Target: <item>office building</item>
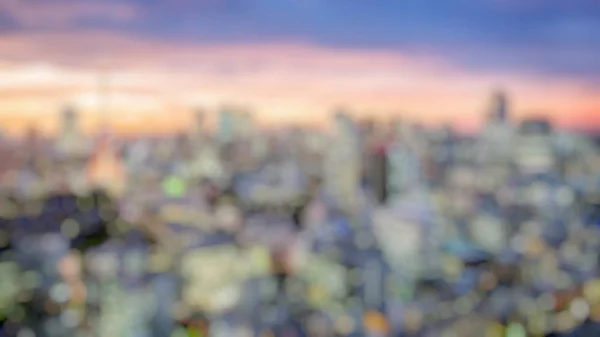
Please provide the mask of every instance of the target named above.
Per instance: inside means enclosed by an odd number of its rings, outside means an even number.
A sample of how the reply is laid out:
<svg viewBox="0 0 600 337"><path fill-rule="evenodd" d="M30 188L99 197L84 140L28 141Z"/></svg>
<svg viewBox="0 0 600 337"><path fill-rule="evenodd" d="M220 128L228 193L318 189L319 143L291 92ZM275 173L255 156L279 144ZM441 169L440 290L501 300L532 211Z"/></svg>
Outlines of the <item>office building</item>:
<svg viewBox="0 0 600 337"><path fill-rule="evenodd" d="M492 109L491 114L493 118L500 122L504 123L508 122L509 116L509 105L507 95L502 91L498 90L493 94L492 101Z"/></svg>
<svg viewBox="0 0 600 337"><path fill-rule="evenodd" d="M192 139L196 142L202 142L205 136L205 111L201 109L199 109L195 111L194 118L194 124L195 122L194 130L194 134L192 135Z"/></svg>
<svg viewBox="0 0 600 337"><path fill-rule="evenodd" d="M493 93L491 110L488 115L488 119L483 131L478 145L479 149L479 162L490 164L506 163L510 158L514 145L514 129L507 121L508 111L507 96L501 92Z"/></svg>
<svg viewBox="0 0 600 337"><path fill-rule="evenodd" d="M346 114L342 112L337 112L334 118L334 128L329 149L324 163L325 181L326 188L334 197L338 202L342 208L351 208L355 205L361 178L361 159L359 136L353 120Z"/></svg>
<svg viewBox="0 0 600 337"><path fill-rule="evenodd" d="M513 149L513 158L518 168L526 173L536 173L549 172L556 168L556 154L553 142L554 138L554 134L552 126L547 119L539 118L541 119L533 118L522 121L518 128Z"/></svg>
<svg viewBox="0 0 600 337"><path fill-rule="evenodd" d="M56 153L61 160L72 161L79 161L87 156L90 151L90 145L79 128L78 123L78 114L72 107L66 107L62 113L60 132L56 144Z"/></svg>
<svg viewBox="0 0 600 337"><path fill-rule="evenodd" d="M218 129L218 133L217 137L219 142L223 144L230 142L233 138L235 125L235 116L233 111L229 107L225 107L219 112Z"/></svg>

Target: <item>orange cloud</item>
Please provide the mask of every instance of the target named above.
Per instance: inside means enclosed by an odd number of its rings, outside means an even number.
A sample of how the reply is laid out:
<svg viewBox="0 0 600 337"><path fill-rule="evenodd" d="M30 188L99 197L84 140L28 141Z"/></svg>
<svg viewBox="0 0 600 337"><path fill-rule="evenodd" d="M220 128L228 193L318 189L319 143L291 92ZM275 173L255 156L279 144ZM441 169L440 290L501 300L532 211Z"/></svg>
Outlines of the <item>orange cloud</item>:
<svg viewBox="0 0 600 337"><path fill-rule="evenodd" d="M600 107L599 90L584 89L578 83L514 74L482 74L466 72L447 65L441 60L422 55L370 51L334 49L299 43L279 44L205 45L146 40L124 35L117 36L99 32L74 32L58 34L42 33L4 35L0 42L0 122L12 130L20 130L43 117L45 130L51 132L57 128L56 115L64 104L74 104L82 113L82 124L90 131L98 126L98 113L102 105L108 107L111 123L122 132L147 131L164 132L184 129L191 120L191 111L199 105L214 110L225 103L246 104L255 110L257 116L263 124L294 123L325 125L329 120L331 107L346 106L357 115L383 118L398 115L428 124L450 121L470 128L480 121L488 107L486 101L489 90L499 84L509 89L514 101L510 103L517 119L542 111L562 125L575 127L587 124L591 112L597 112ZM208 121L214 123L217 114L211 114Z"/></svg>

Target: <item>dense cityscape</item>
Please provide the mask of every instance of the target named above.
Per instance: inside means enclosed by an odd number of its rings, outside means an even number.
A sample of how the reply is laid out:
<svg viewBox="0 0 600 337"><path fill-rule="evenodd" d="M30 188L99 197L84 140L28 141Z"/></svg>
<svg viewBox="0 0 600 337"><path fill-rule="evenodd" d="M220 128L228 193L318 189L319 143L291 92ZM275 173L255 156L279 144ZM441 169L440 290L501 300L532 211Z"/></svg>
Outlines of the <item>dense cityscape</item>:
<svg viewBox="0 0 600 337"><path fill-rule="evenodd" d="M330 130L291 128L272 131L260 130L248 109L231 109L218 112L218 125L213 131L205 127L206 112L198 112L189 132L171 136L118 139L107 124L102 134L91 137L80 130L77 110L66 107L61 114L61 130L53 140L42 138L34 128L22 139L3 139L1 171L0 264L0 336L31 337L92 336L96 337L237 336L373 336L598 336L600 330L599 185L600 150L592 137L555 127L547 118L512 119L509 98L501 92L492 94L488 111L481 111L487 122L476 135L459 134L450 127L426 128L398 118L388 122L353 119L350 111L334 111Z"/></svg>

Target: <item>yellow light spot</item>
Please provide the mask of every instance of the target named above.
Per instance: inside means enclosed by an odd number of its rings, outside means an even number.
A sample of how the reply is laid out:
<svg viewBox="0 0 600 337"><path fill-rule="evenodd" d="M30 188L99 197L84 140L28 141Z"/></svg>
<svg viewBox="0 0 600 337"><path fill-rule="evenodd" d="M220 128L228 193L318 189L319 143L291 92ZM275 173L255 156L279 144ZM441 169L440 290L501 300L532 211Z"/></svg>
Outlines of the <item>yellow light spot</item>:
<svg viewBox="0 0 600 337"><path fill-rule="evenodd" d="M487 337L503 337L505 334L505 328L502 324L495 322L490 325L487 331L486 336Z"/></svg>

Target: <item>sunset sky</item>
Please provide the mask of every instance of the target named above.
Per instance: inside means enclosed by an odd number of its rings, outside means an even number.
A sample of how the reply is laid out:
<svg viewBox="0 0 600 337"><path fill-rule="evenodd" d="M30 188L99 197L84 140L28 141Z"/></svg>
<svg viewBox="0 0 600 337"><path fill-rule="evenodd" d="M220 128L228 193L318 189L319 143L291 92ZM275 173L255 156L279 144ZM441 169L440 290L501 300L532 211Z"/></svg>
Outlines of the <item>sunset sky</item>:
<svg viewBox="0 0 600 337"><path fill-rule="evenodd" d="M97 129L102 96L111 125L120 132L160 132L186 129L196 108L206 109L210 124L214 122L217 109L224 104L244 105L252 109L260 122L266 125L291 124L325 125L335 107L346 107L353 115L388 119L392 114L428 124L452 122L463 128L473 128L481 122L493 88L504 88L509 95L511 112L517 118L533 114L547 114L563 127L600 130L600 1L594 0L151 0L0 0L0 126L9 133L19 133L34 124L47 133L56 130L60 109L68 103L81 112L82 126L89 131ZM99 95L99 83L104 83L104 96Z"/></svg>

